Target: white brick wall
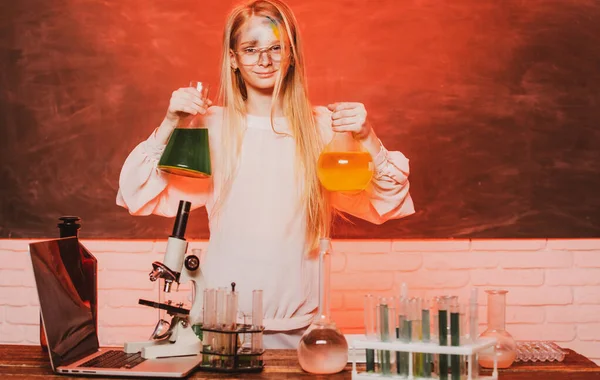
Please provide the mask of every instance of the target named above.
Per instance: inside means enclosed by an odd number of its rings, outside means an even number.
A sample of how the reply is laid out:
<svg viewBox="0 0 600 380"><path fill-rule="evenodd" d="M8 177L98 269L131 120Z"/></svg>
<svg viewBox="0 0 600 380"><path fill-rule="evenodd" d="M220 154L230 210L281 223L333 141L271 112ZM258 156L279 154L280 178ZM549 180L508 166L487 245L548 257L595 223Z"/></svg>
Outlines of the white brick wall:
<svg viewBox="0 0 600 380"><path fill-rule="evenodd" d="M600 363L600 239L562 240L530 240L359 240L333 241L335 254L332 261L332 316L345 333L361 332L363 321L363 296L368 292L381 295L398 295L402 281L408 283L412 295L427 297L443 294L454 294L466 300L472 285L483 289L500 287L509 290L507 312L508 329L516 339L548 339L575 350ZM126 340L146 340L156 320L157 312L137 304L138 298L157 299L157 285L148 281L150 263L163 257L166 241L97 241L83 240L85 244L99 259L99 288L100 338L103 345L120 345ZM0 343L21 344L39 344L38 303L27 248L29 240L0 240ZM480 331L485 328L486 300L480 291ZM191 242L191 248L206 248L206 241Z"/></svg>

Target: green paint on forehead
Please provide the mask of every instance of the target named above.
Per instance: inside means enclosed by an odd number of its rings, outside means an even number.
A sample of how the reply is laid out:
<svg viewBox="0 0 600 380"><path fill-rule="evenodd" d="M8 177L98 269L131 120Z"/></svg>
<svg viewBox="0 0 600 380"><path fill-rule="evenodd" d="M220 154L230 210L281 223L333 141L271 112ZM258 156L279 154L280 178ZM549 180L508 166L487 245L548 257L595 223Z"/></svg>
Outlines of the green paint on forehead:
<svg viewBox="0 0 600 380"><path fill-rule="evenodd" d="M276 38L279 39L281 38L277 21L268 16L265 16L269 22Z"/></svg>

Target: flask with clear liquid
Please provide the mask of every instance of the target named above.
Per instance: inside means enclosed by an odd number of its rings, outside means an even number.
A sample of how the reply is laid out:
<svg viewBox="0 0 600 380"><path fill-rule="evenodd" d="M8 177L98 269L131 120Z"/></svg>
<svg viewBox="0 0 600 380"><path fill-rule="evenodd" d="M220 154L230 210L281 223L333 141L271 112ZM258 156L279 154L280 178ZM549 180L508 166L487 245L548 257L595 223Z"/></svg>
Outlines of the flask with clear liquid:
<svg viewBox="0 0 600 380"><path fill-rule="evenodd" d="M338 329L336 325L329 316L330 298L330 239L325 238L320 240L319 249L319 306L317 315L312 323L305 332L301 338L298 348L298 356L300 365L304 371L315 374L333 374L342 371L346 365L348 360L348 345L344 336Z"/></svg>
<svg viewBox="0 0 600 380"><path fill-rule="evenodd" d="M488 302L488 314L487 329L479 337L491 337L497 339L496 350L497 364L498 368L509 368L515 360L517 355L517 346L515 341L511 334L506 331L505 322L506 294L509 292L505 290L486 290ZM494 354L492 350L479 353L479 364L485 368L493 368Z"/></svg>
<svg viewBox="0 0 600 380"><path fill-rule="evenodd" d="M202 114L183 116L177 127L172 131L171 135L158 164L158 168L165 172L182 176L196 178L206 178L211 176L211 162L208 132ZM202 100L206 100L208 95L208 84L201 82L192 81L189 86L196 89L200 92Z"/></svg>
<svg viewBox="0 0 600 380"><path fill-rule="evenodd" d="M373 173L373 161L370 153L366 151L360 142L355 139L351 133L347 132L335 132L331 141L324 149L321 153L318 162L318 177L322 185L329 191L360 191L365 189L371 180Z"/></svg>

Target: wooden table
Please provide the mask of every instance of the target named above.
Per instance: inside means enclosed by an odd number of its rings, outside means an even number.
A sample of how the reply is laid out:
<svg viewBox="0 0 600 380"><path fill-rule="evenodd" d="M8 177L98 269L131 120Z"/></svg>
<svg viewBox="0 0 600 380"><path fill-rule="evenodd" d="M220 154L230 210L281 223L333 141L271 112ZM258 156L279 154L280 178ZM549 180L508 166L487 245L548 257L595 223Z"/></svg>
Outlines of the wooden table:
<svg viewBox="0 0 600 380"><path fill-rule="evenodd" d="M600 367L583 356L569 349L568 353L563 363L546 363L528 364L516 363L507 370L500 370L500 380L527 380L531 379L550 380L600 380ZM52 372L47 354L38 346L6 345L0 345L0 379L72 379L96 379L100 377L80 377L57 375ZM346 371L335 375L323 376L310 375L302 371L298 363L295 350L278 350L266 352L265 357L266 368L259 374L245 374L236 376L202 372L195 372L188 378L195 379L289 379L330 379L334 380L351 379L350 365L347 366Z"/></svg>

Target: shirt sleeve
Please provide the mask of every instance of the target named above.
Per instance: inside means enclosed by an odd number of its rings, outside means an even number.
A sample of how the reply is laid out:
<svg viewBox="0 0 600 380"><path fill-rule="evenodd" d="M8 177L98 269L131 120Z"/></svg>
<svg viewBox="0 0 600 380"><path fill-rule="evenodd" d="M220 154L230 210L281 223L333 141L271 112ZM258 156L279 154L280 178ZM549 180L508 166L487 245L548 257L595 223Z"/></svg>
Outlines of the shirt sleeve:
<svg viewBox="0 0 600 380"><path fill-rule="evenodd" d="M332 205L335 209L376 224L381 224L389 220L402 218L415 213L414 204L409 191L410 185L408 178L410 173L409 160L404 154L398 151L388 151L382 144L379 153L373 158L374 170L372 180L366 189L357 193L343 192L331 192L331 199ZM326 142L331 140L333 133L331 129L331 113L326 107L318 107L316 111L317 123Z"/></svg>
<svg viewBox="0 0 600 380"><path fill-rule="evenodd" d="M164 173L156 167L166 145L156 142L155 131L147 139L136 146L126 159L122 168L119 179L119 187L116 199L117 205L124 207L133 215L145 215L154 214L168 217L172 217L176 215L180 200L186 200L192 202L192 209L198 208L205 205L208 197L212 190L212 182L211 178L203 179L191 178Z"/></svg>

